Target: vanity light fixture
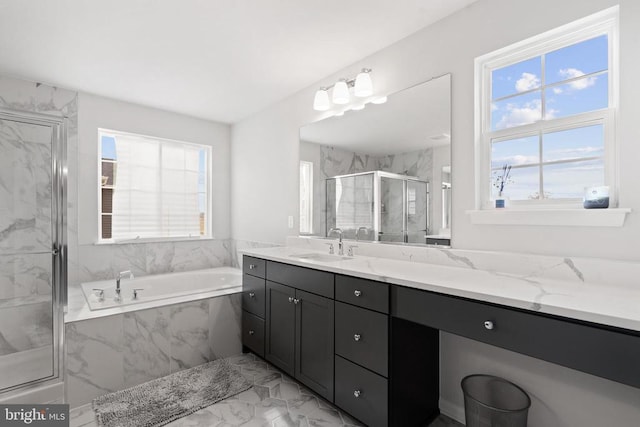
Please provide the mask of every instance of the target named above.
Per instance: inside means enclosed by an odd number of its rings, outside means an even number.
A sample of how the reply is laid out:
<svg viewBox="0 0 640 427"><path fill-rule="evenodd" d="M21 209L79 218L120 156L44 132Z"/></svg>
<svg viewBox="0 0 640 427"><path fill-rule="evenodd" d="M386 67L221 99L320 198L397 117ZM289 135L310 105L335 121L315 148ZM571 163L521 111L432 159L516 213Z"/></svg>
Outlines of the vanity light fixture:
<svg viewBox="0 0 640 427"><path fill-rule="evenodd" d="M353 88L353 94L355 97L362 98L370 97L373 93L373 86L370 74L372 70L368 68L363 68L359 74L354 78L345 78L341 79L331 86L325 87L321 87L315 94L313 106L314 110L319 111L325 111L331 108L331 104L340 105L345 105L351 102L351 96L350 89ZM329 99L329 89L332 89L331 102ZM364 102L361 107L352 108L355 110L364 108Z"/></svg>
<svg viewBox="0 0 640 427"><path fill-rule="evenodd" d="M330 103L328 93L328 88L322 86L316 93L314 99L314 110L321 111L327 111L330 107Z"/></svg>

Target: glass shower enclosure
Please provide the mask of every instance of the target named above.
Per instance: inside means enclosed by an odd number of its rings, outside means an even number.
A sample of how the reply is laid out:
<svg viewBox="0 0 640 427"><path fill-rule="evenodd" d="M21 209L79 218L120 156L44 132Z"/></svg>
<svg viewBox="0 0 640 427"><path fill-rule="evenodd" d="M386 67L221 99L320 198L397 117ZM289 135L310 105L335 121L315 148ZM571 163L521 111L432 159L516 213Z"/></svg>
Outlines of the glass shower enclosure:
<svg viewBox="0 0 640 427"><path fill-rule="evenodd" d="M414 243L425 243L429 224L429 183L416 177L381 171L371 171L333 177L326 179L326 237L332 228L341 228L344 238L375 241Z"/></svg>
<svg viewBox="0 0 640 427"><path fill-rule="evenodd" d="M38 387L61 383L64 288L66 282L65 191L66 174L64 145L65 137L64 121L35 114L0 111L0 400L9 399Z"/></svg>

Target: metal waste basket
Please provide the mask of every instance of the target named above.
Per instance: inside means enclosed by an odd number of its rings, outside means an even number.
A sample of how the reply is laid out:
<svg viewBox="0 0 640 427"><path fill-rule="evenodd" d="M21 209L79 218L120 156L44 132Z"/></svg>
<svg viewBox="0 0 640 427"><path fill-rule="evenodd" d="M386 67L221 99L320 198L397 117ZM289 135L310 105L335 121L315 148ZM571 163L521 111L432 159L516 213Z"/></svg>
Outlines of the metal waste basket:
<svg viewBox="0 0 640 427"><path fill-rule="evenodd" d="M460 382L464 395L466 427L526 427L529 408L531 404L530 397L522 388L504 379L488 375L469 375Z"/></svg>

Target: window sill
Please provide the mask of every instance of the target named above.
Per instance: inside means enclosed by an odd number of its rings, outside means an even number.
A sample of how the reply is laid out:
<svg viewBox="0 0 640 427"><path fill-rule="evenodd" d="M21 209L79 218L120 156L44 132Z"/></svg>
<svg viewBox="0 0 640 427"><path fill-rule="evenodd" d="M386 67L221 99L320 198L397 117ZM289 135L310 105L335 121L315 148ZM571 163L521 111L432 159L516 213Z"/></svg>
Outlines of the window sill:
<svg viewBox="0 0 640 427"><path fill-rule="evenodd" d="M104 245L118 245L141 244L159 243L182 242L193 242L215 240L215 237L209 236L204 237L191 238L187 237L163 238L155 238L135 239L119 241L98 241L93 244L99 246Z"/></svg>
<svg viewBox="0 0 640 427"><path fill-rule="evenodd" d="M571 226L594 227L622 227L627 214L631 212L631 209L625 208L595 209L542 209L536 210L512 208L498 209L472 210L466 212L470 217L472 223L479 225L523 225L546 226Z"/></svg>

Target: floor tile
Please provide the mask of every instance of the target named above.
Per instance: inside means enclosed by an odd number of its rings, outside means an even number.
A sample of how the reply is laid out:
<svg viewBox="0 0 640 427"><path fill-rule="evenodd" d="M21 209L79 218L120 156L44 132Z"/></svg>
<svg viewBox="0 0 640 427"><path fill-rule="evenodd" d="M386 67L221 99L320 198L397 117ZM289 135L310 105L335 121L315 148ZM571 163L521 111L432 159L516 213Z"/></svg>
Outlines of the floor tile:
<svg viewBox="0 0 640 427"><path fill-rule="evenodd" d="M359 427L363 425L305 387L281 372L273 366L251 354L246 354L226 359L255 385L250 389L166 425L172 427ZM70 411L70 427L98 427L90 405L85 405ZM429 427L463 427L463 425L441 415Z"/></svg>

